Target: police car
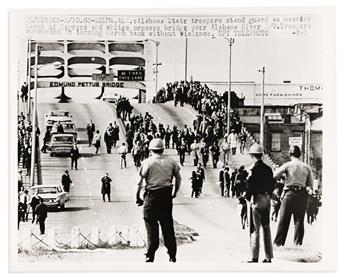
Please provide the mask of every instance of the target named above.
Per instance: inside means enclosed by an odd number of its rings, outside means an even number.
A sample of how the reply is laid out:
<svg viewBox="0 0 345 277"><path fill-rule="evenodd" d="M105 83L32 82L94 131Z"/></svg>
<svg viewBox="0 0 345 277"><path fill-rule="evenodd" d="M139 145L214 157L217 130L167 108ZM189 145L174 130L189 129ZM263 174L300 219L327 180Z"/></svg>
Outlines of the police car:
<svg viewBox="0 0 345 277"><path fill-rule="evenodd" d="M70 113L70 112L62 110L52 110L45 114L45 123L46 127L53 127L54 123L58 122L63 123L68 122L73 123L73 117Z"/></svg>
<svg viewBox="0 0 345 277"><path fill-rule="evenodd" d="M30 190L31 195L35 195L37 191L38 196L43 199L44 204L48 205L47 206L47 207L64 209L65 208L65 204L69 201L69 194L63 190L63 189L62 185L57 185L50 184L46 185L42 185L32 186Z"/></svg>
<svg viewBox="0 0 345 277"><path fill-rule="evenodd" d="M64 134L56 134L52 135L50 142L48 144L48 149L51 151L50 156L53 156L57 154L70 154L70 152L76 142L75 138L73 134L68 134L62 133Z"/></svg>

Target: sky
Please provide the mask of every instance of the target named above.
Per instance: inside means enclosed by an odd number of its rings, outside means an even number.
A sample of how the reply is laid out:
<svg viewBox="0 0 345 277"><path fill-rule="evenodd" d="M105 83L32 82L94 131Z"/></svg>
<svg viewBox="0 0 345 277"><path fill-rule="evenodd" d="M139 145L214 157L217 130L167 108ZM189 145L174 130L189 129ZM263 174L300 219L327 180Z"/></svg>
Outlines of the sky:
<svg viewBox="0 0 345 277"><path fill-rule="evenodd" d="M289 80L293 83L318 83L322 82L325 72L322 65L324 61L322 57L323 45L310 38L287 39L281 38L271 38L267 39L257 38L236 38L232 48L232 60L231 64L232 72L232 81L249 81L262 82L262 74L257 71L265 66L266 74L265 79L267 83L281 83L285 80ZM194 39L190 38L188 41L187 77L189 80L192 75L194 80L207 81L228 81L229 75L229 46L227 40L223 38L207 39ZM185 69L185 39L166 39L160 40L159 51L159 60L162 64L159 69L158 84L160 86L164 85L167 81L184 79Z"/></svg>

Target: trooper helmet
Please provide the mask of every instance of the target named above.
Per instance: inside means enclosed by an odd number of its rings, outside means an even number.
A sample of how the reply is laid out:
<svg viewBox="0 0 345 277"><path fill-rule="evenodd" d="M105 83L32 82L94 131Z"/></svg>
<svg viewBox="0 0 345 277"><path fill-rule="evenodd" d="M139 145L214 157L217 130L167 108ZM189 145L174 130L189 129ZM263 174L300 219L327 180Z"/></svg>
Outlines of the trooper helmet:
<svg viewBox="0 0 345 277"><path fill-rule="evenodd" d="M160 150L164 149L164 144L162 140L163 139L157 138L153 138L155 139L152 139L149 145L149 150Z"/></svg>
<svg viewBox="0 0 345 277"><path fill-rule="evenodd" d="M256 143L254 144L250 147L249 154L263 154L263 150L261 146L258 144Z"/></svg>
<svg viewBox="0 0 345 277"><path fill-rule="evenodd" d="M299 158L301 156L301 152L300 147L296 145L292 145L289 150L290 157L291 156L293 156Z"/></svg>

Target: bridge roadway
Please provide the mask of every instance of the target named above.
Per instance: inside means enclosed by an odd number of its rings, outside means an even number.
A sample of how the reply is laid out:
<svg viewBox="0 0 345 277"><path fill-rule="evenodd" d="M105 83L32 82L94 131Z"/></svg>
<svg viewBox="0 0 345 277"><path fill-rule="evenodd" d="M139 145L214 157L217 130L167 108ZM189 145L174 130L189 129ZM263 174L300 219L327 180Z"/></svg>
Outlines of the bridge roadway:
<svg viewBox="0 0 345 277"><path fill-rule="evenodd" d="M54 227L58 229L58 239L65 242L69 240L72 226L80 226L82 233L86 235L91 232L92 227L99 226L107 235L110 225L143 225L142 208L138 208L135 204L136 179L137 173L130 155L128 155L128 168L120 170L118 154L107 154L103 139L103 135L109 122L119 121L113 108L110 104L95 100L76 99L71 103L58 103L52 98L46 98L40 101L38 108L39 116L39 127L44 135L44 114L50 110L59 109L69 111L73 114L81 141L79 145L81 156L78 170L70 170L70 175L74 185L71 189L71 200L67 203L64 211L50 211L45 225L48 229ZM193 168L191 159L187 154L185 167L181 167L182 181L181 189L177 197L174 201L174 216L175 220L196 230L200 235L195 242L180 246L178 256L182 260L188 262L202 261L215 263L228 260L231 255L231 260L241 261L248 257L249 250L248 229L241 230L236 200L229 198L222 198L219 193L218 178L219 169L211 169L210 162L206 171L206 182L204 186L202 197L198 199L190 198L191 188L190 179ZM172 103L164 104L135 104L135 111L143 113L147 111L153 116L156 122L181 127L185 124L190 126L196 113L189 107L173 107ZM70 157L52 157L48 154L41 154L42 177L43 183L59 183L65 169L70 169ZM91 118L102 135L101 151L99 155L94 155L94 147L88 147L85 127ZM101 198L101 178L105 172L109 172L112 181L112 203L103 202ZM315 235L318 223L313 226L306 226L305 249L315 249ZM178 161L176 150L168 149L165 153ZM144 250L134 250L133 255L141 259ZM272 237L276 233L276 223L272 222ZM32 223L22 223L20 231L30 225ZM165 257L165 250L160 249L157 254ZM124 139L123 129L120 129L120 142ZM292 228L289 234L288 241L292 241ZM38 226L34 227L38 234Z"/></svg>

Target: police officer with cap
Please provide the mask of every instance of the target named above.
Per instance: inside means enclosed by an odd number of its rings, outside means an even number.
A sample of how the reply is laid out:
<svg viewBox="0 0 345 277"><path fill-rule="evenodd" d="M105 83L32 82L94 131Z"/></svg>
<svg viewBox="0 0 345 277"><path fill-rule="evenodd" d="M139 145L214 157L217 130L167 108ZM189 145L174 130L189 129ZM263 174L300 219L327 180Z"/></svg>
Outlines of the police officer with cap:
<svg viewBox="0 0 345 277"><path fill-rule="evenodd" d="M249 153L255 162L249 174L247 182L247 186L245 194L245 198L251 201L250 208L250 235L251 257L247 262L252 263L257 263L259 258L260 228L261 226L263 230L263 235L265 255L264 263L270 263L273 256L273 251L270 227L270 197L274 189L274 181L272 169L262 161L263 150L261 146L257 144L253 144L250 149Z"/></svg>
<svg viewBox="0 0 345 277"><path fill-rule="evenodd" d="M154 262L155 253L159 246L159 223L161 227L165 245L167 248L170 259L169 262L176 262L176 251L177 251L175 234L174 230L172 212L172 200L176 195L180 187L181 179L180 172L180 168L176 162L170 157L163 155L164 147L163 141L159 138L155 138L150 141L149 148L152 152L152 156L143 161L142 165L139 171L139 175L138 188L136 196L138 206L144 205L144 219L147 232L147 245L146 262ZM140 196L140 192L144 188L144 202ZM173 176L175 179L175 187L172 182Z"/></svg>
<svg viewBox="0 0 345 277"><path fill-rule="evenodd" d="M304 234L304 218L306 210L308 195L308 189L313 189L313 177L311 168L306 164L299 160L301 153L299 146L295 145L290 147L289 153L291 161L284 164L274 172L274 178L279 179L285 176L284 194L280 211L280 218L274 243L277 246L284 246L289 227L291 217L293 214L295 227L294 242L297 245L302 245Z"/></svg>

